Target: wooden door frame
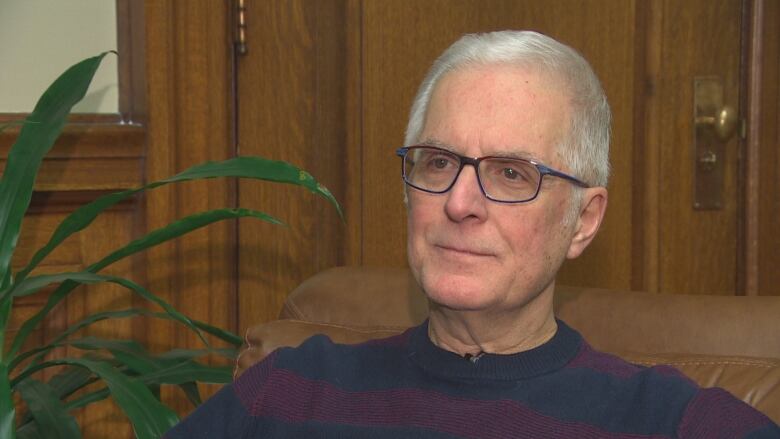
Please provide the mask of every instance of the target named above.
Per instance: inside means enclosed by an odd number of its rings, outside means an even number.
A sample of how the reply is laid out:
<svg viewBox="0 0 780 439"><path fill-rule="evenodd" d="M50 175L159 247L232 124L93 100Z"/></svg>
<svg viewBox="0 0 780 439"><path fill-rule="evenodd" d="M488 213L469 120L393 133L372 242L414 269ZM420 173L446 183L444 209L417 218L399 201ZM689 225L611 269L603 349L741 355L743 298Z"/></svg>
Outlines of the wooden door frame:
<svg viewBox="0 0 780 439"><path fill-rule="evenodd" d="M779 97L767 92L767 85L778 80L778 66L767 60L768 56L777 55L777 44L772 42L779 36L776 29L780 22L775 5L772 13L767 11L772 5L765 0L744 0L743 5L742 84L740 112L745 115L746 121L745 135L742 146L743 158L741 169L743 186L742 191L740 239L742 246L738 261L738 290L747 295L769 294L762 290L761 277L766 275L762 268L772 269L772 259L777 260L777 251L768 258L762 255L762 247L771 245L771 241L762 240L762 233L771 233L773 229L763 224L773 219L765 213L766 206L762 207L762 190L767 190L776 197L780 196L778 185L766 185L767 180L771 181L778 173L777 167L761 166L765 158L773 157L778 146L777 134L766 129L768 124L778 124L777 105L773 106L766 101Z"/></svg>

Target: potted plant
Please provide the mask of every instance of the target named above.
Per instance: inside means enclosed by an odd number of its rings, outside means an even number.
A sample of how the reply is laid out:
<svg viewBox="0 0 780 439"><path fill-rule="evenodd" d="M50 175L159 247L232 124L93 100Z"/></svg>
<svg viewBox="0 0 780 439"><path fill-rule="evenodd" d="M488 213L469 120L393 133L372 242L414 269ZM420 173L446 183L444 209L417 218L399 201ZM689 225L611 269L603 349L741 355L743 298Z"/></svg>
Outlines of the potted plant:
<svg viewBox="0 0 780 439"><path fill-rule="evenodd" d="M71 108L83 98L95 73L106 53L78 62L64 72L43 94L32 112L23 122L18 136L9 153L5 170L0 181L0 438L78 438L82 436L71 411L110 396L128 417L137 438L157 438L178 421L177 415L159 400L159 385L178 385L194 404L201 402L196 382L225 383L231 379L231 368L202 364L196 359L213 352L231 357L242 342L241 338L227 331L188 318L156 295L129 279L99 273L103 268L119 260L217 221L247 216L279 224L279 220L259 211L242 208L225 208L190 215L135 240L96 261L83 271L38 275L32 274L33 269L66 238L88 226L102 211L140 192L164 185L190 180L223 177L251 178L301 186L326 199L342 213L336 199L309 174L287 163L255 157L238 157L221 162L209 162L194 166L172 177L136 188L103 196L75 210L60 223L46 244L36 252L27 265L16 273L12 273L11 263L24 216L30 202L37 173L43 159L63 129ZM154 305L157 309L132 309L108 310L86 316L45 345L24 350L25 340L55 306L81 284L107 282L120 285ZM174 350L164 353L150 353L137 341L79 337L79 330L101 320L131 317L170 319L187 327L204 341L205 348L200 350ZM15 299L38 291L52 285L57 285L41 309L24 322L9 347L3 343ZM52 350L63 345L86 351L84 356L52 357ZM232 345L227 349L211 348L204 334L209 334ZM61 370L44 383L36 372L56 366ZM18 392L27 407L23 413L17 413L13 398ZM94 383L103 383L96 391Z"/></svg>

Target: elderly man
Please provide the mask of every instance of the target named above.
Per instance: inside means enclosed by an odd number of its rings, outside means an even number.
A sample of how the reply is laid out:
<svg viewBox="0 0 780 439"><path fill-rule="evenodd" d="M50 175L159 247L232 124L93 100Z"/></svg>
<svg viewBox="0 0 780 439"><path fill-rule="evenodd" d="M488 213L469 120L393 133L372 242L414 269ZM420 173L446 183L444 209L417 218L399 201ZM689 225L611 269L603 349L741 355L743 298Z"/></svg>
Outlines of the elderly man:
<svg viewBox="0 0 780 439"><path fill-rule="evenodd" d="M578 333L553 316L554 277L565 259L579 256L598 232L607 203L609 108L599 83L586 61L572 49L534 32L498 32L462 37L437 60L420 88L412 109L404 148L399 149L407 191L409 265L430 301L429 320L397 337L351 346L334 344L324 336L314 336L297 349L279 349L228 386L167 435L171 438L337 437L404 438L511 438L568 437L650 438L780 437L780 429L766 417L720 389L702 389L669 367L642 368L593 350Z"/></svg>

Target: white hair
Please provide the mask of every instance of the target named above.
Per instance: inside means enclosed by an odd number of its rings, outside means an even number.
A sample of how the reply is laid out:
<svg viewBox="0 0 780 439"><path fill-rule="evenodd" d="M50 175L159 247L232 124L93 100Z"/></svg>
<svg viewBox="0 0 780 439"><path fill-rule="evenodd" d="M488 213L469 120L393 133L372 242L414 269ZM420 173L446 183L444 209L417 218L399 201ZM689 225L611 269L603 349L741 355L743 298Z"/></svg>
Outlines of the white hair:
<svg viewBox="0 0 780 439"><path fill-rule="evenodd" d="M558 146L558 151L568 172L592 186L606 186L609 175L610 110L606 97L597 77L586 60L573 49L546 36L532 31L501 31L489 33L465 35L449 47L435 62L422 83L414 100L406 132L405 145L418 143L425 123L427 111L433 91L437 83L446 73L469 66L481 66L495 64L508 64L532 69L550 76L567 89L572 112L569 131ZM578 215L580 192L576 188L573 192L573 205Z"/></svg>

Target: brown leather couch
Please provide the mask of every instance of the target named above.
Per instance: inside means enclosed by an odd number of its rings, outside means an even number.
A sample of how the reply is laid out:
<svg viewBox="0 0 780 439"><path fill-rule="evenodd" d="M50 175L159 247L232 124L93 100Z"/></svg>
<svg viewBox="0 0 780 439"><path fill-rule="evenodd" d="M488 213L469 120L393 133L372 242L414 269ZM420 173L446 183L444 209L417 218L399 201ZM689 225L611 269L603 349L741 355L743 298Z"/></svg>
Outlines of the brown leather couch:
<svg viewBox="0 0 780 439"><path fill-rule="evenodd" d="M667 364L674 366L703 386L723 387L780 423L780 297L693 296L565 287L556 288L556 315L578 330L595 348L616 354L631 362L644 365ZM393 335L424 320L427 313L426 300L408 270L356 267L341 267L327 270L306 281L290 294L278 320L250 328L246 336L248 346L238 359L236 373L240 373L279 346L296 346L315 333L325 333L336 342L353 343Z"/></svg>

